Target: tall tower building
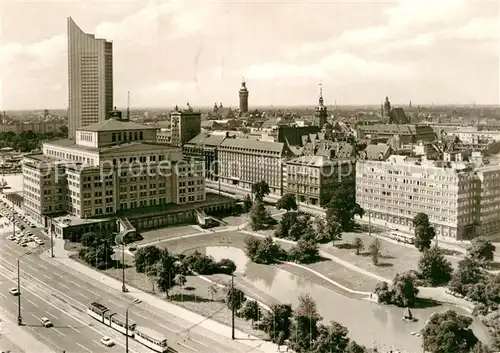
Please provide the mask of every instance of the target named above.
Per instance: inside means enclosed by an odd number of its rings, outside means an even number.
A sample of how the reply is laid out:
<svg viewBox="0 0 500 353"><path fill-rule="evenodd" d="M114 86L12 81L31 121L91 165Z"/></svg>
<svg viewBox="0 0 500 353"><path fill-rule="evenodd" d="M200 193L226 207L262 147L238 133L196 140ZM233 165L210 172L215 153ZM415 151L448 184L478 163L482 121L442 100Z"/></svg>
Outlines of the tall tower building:
<svg viewBox="0 0 500 353"><path fill-rule="evenodd" d="M322 86L320 83L320 94L319 98L318 105L315 110L315 121L316 125L322 128L325 124L327 121L328 113L326 105L325 107L322 92Z"/></svg>
<svg viewBox="0 0 500 353"><path fill-rule="evenodd" d="M242 84L241 82L242 85L239 91L239 108L241 113L244 114L248 113L248 100L249 92L246 86L246 82L243 78Z"/></svg>
<svg viewBox="0 0 500 353"><path fill-rule="evenodd" d="M388 119L391 111L391 105L389 100L387 96L384 103L383 112L383 118Z"/></svg>
<svg viewBox="0 0 500 353"><path fill-rule="evenodd" d="M68 27L68 78L69 90L68 127L69 138L74 140L77 128L106 120L113 109L113 68L112 43L102 39L96 39L94 35L85 33L79 28L70 16L67 23Z"/></svg>

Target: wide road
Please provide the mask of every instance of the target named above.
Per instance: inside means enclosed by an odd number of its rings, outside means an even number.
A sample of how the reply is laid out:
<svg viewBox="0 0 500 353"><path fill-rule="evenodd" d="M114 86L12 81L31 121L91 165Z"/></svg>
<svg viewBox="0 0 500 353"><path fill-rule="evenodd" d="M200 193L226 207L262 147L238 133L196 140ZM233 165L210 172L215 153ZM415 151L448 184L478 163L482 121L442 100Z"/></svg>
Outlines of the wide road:
<svg viewBox="0 0 500 353"><path fill-rule="evenodd" d="M92 301L98 301L114 311L124 315L126 307L132 303L130 297L64 266L60 263L35 253L21 258L23 300L22 301L23 315L28 325L37 325L39 326L27 326L43 337L47 344L58 349L65 349L69 352L115 352L119 347L108 349L98 343L102 336L108 336L114 339L117 344L123 346L124 336L94 320L85 311L87 304ZM215 334L191 323L150 306L144 302L131 307L129 314L130 320L141 326L146 326L164 335L173 349L178 352L248 352L252 349L246 345ZM0 240L0 277L3 281L2 290L2 303L17 316L17 299L8 293L8 288L15 286L17 257L28 250L6 239L4 234ZM55 328L47 329L39 327L40 316L46 316L53 320ZM146 352L150 350L130 339L130 353Z"/></svg>

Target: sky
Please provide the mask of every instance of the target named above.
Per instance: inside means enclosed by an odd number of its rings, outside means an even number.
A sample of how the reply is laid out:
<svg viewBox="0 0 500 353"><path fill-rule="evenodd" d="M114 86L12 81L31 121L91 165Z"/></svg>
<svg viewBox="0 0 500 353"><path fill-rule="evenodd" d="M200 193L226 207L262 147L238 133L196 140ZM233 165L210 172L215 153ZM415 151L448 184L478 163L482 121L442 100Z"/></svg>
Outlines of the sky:
<svg viewBox="0 0 500 353"><path fill-rule="evenodd" d="M6 1L0 2L0 109L66 109L68 100L66 18L71 17L83 31L113 41L114 89L114 104L122 108L127 106L127 91L130 91L130 104L132 108L184 106L188 102L193 106L212 106L215 102L236 108L238 104L238 93L243 77L248 84L250 110L253 106L317 104L320 83L326 104L353 105L379 104L388 96L393 104L427 105L432 104L500 104L500 1L477 0L321 1L235 1L174 0L170 1L125 0L117 1Z"/></svg>

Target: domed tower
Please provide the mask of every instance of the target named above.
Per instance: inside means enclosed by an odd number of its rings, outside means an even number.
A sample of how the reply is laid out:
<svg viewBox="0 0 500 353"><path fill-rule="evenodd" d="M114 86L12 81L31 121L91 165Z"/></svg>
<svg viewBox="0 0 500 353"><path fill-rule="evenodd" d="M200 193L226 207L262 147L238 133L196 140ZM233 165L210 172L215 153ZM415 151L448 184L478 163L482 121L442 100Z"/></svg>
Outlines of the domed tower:
<svg viewBox="0 0 500 353"><path fill-rule="evenodd" d="M248 113L248 100L249 92L246 86L246 82L243 78L242 84L241 82L242 85L239 91L239 108L241 113L244 114Z"/></svg>
<svg viewBox="0 0 500 353"><path fill-rule="evenodd" d="M389 117L391 109L391 105L389 100L387 96L384 103L383 114L383 118L388 119L389 119Z"/></svg>
<svg viewBox="0 0 500 353"><path fill-rule="evenodd" d="M327 121L328 114L326 105L325 107L324 102L322 94L322 86L320 83L320 95L318 103L318 105L315 110L315 121L317 126L322 127L324 126Z"/></svg>

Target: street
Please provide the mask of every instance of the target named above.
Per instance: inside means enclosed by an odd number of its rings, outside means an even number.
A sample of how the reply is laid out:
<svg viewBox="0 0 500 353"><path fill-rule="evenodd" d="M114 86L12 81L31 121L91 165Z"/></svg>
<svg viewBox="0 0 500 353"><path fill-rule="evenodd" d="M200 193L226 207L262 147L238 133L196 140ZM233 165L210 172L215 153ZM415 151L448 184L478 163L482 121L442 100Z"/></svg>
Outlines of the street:
<svg viewBox="0 0 500 353"><path fill-rule="evenodd" d="M27 328L48 345L56 350L79 353L98 352L114 352L123 351L125 339L123 335L91 318L86 312L87 303L97 301L124 316L126 307L131 304L131 300L122 293L109 288L67 268L58 263L53 262L45 254L40 256L41 249L21 258L21 270L22 316ZM137 324L151 328L163 334L168 340L169 346L179 352L218 352L222 351L239 352L248 352L248 346L228 339L193 325L181 318L168 316L145 303L132 306L129 312L130 320ZM8 293L8 289L17 285L17 258L28 250L6 239L5 233L1 242L0 278L2 282L1 297L2 306L15 317L17 317L17 298ZM129 351L134 353L143 352L148 349L133 340L129 340ZM105 347L98 341L104 336L111 337L118 345L109 349ZM54 324L53 328L40 327L40 318L44 316L48 317Z"/></svg>

